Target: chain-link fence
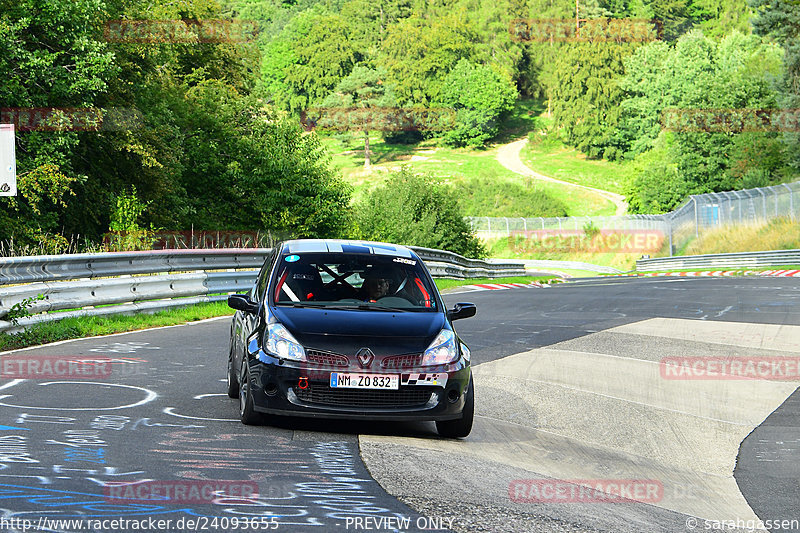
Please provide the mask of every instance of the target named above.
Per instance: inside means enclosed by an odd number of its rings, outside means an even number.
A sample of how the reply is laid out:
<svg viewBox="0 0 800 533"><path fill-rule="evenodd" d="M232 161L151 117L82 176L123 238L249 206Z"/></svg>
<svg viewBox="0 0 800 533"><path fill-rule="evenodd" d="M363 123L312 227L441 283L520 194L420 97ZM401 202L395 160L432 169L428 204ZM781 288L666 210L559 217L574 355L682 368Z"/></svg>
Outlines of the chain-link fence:
<svg viewBox="0 0 800 533"><path fill-rule="evenodd" d="M507 217L468 217L471 226L478 236L484 239L499 238L545 231L602 231L661 232L671 256L688 241L707 229L730 225L760 224L779 217L785 217L795 220L800 216L800 181L789 184L727 192L692 195L677 210L661 215L641 215L549 218L541 217L529 218Z"/></svg>

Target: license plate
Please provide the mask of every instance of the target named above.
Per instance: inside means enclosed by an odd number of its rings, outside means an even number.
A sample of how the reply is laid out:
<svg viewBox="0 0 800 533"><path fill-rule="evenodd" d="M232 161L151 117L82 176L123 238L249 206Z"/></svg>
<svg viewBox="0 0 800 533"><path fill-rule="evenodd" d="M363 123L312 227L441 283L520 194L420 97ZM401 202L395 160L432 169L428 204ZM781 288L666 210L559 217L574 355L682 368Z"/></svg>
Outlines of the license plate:
<svg viewBox="0 0 800 533"><path fill-rule="evenodd" d="M384 389L395 390L399 389L399 375L360 374L350 373L331 373L330 380L330 388L337 388L372 389Z"/></svg>

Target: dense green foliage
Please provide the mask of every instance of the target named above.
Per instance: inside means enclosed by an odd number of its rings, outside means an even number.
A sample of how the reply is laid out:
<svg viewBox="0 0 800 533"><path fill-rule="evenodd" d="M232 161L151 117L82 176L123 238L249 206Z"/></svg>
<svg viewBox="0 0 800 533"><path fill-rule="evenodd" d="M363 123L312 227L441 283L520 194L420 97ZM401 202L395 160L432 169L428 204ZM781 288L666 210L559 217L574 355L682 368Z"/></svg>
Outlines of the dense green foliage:
<svg viewBox="0 0 800 533"><path fill-rule="evenodd" d="M620 80L626 96L622 104L622 121L616 132L620 146L629 157L641 157L642 171L631 185L629 200L633 212L659 212L672 209L688 194L711 192L767 185L781 178L782 161L777 133L745 131L732 127L719 129L710 119L702 124L707 127L696 129L664 128L674 117L676 126L691 125L699 110L765 109L777 107L777 94L774 83L781 73L781 52L777 46L763 43L758 37L735 32L718 41L707 38L696 30L681 37L673 46L658 41L637 50L626 64L626 75ZM640 156L649 150L653 151L646 158Z"/></svg>
<svg viewBox="0 0 800 533"><path fill-rule="evenodd" d="M517 97L539 97L547 111L548 134L594 159L623 160L636 171L625 188L632 212L661 212L672 209L689 194L779 183L800 167L800 139L796 131L669 130L664 117L675 110L800 108L800 4L793 0L649 0L579 0L580 30L575 30L575 3L570 0L165 0L0 0L0 108L61 108L47 118L46 128L17 132L19 197L0 199L0 242L41 243L43 249L57 251L74 235L97 240L121 219L118 201L134 191L141 210L127 225L151 229L254 229L298 236L350 236L368 230L382 236L400 219L415 225L404 238L456 246L470 254L479 253L456 225L444 234L438 217L415 207L407 220L376 207L369 225L351 206L350 189L334 171L317 135L304 132L297 123L301 111L323 106L363 108L452 108L456 122L448 130L421 127L419 132L384 132L387 143L401 139L482 148L496 139ZM167 20L197 34L196 21L252 21L260 30L253 40L168 39L145 43L109 38L109 20ZM123 127L71 127L70 109L116 109L136 118ZM482 177L478 175L459 192L457 204L428 181L417 192L432 199L448 198L442 209L454 217L460 208L481 209L470 190ZM486 182L497 207L503 205L502 194L526 195L537 212L561 214L565 208L528 189L496 191ZM514 33L515 20L562 19L560 35ZM647 35L634 33L651 18L660 21ZM629 36L605 35L610 27L631 30ZM397 184L410 187L414 179L403 173ZM369 130L361 127L367 159Z"/></svg>
<svg viewBox="0 0 800 533"><path fill-rule="evenodd" d="M357 223L363 238L447 250L469 257L480 257L486 253L481 244L472 233L449 186L437 183L431 176L415 174L405 167L390 176L384 184L371 191L357 212Z"/></svg>
<svg viewBox="0 0 800 533"><path fill-rule="evenodd" d="M442 135L445 141L456 146L481 146L497 134L501 117L512 109L516 96L516 90L511 82L487 66L473 64L462 58L444 79L444 85L435 104L455 110L456 115L454 127Z"/></svg>
<svg viewBox="0 0 800 533"><path fill-rule="evenodd" d="M63 108L67 117L74 108L119 108L141 117L139 122L128 122L129 128L75 128L68 124L43 131L18 131L17 146L20 198L1 200L0 239L32 242L51 239L58 246L58 234L100 237L120 213L119 198L134 186L143 207L135 219L144 227L175 229L266 229L308 236L338 236L348 232L348 188L329 169L317 138L303 133L298 123L268 107L252 90L258 81L255 66L259 60L257 47L233 40L180 40L164 35L156 42L132 42L108 37L106 22L121 19L162 19L176 25L187 19L220 19L222 7L210 1L153 4L141 1L66 0L13 2L1 0L0 5L0 99L6 108ZM299 70L287 82L314 94ZM309 40L304 58L317 61ZM310 38L325 39L312 32Z"/></svg>

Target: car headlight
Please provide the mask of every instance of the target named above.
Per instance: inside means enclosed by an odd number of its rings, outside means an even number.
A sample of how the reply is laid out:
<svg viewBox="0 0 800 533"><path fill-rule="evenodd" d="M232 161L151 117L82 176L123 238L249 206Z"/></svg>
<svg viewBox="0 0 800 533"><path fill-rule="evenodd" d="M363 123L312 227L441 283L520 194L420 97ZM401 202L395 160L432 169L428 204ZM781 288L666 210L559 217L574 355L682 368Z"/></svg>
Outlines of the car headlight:
<svg viewBox="0 0 800 533"><path fill-rule="evenodd" d="M450 330L442 330L436 337L428 348L424 352L421 364L423 366L427 366L447 364L455 361L458 357L458 352L456 344L455 334Z"/></svg>
<svg viewBox="0 0 800 533"><path fill-rule="evenodd" d="M267 351L271 354L280 358L298 361L305 361L305 350L284 326L278 323L273 323L268 325L265 347Z"/></svg>
<svg viewBox="0 0 800 533"><path fill-rule="evenodd" d="M471 353L469 349L465 344L461 343L460 345L461 347L461 351L463 356L466 361L470 361L471 357Z"/></svg>

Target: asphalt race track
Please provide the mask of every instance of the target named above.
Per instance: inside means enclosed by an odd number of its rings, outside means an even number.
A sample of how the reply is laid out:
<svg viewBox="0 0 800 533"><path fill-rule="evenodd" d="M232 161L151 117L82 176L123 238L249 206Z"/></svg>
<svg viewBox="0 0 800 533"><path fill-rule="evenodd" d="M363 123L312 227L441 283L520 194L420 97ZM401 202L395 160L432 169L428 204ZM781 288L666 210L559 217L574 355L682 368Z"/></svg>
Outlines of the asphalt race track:
<svg viewBox="0 0 800 533"><path fill-rule="evenodd" d="M355 423L280 418L258 427L243 426L237 420L237 402L226 397L224 382L230 320L226 319L64 343L2 355L0 390L0 531L344 531L635 532L742 531L759 520L800 520L800 398L797 379L666 379L661 361L664 357L777 358L800 355L800 288L794 280L777 278L605 278L578 281L549 288L450 293L446 302L471 301L478 305L478 316L455 324L472 351L476 389L476 421L472 436L460 442L438 438L433 423ZM628 481L659 487L640 501L531 501L530 487L576 486L578 480L591 486ZM48 380L12 379L25 360L51 365L74 356L98 356L95 374ZM768 528L772 531L800 531L796 523ZM80 524L56 522L82 518Z"/></svg>

